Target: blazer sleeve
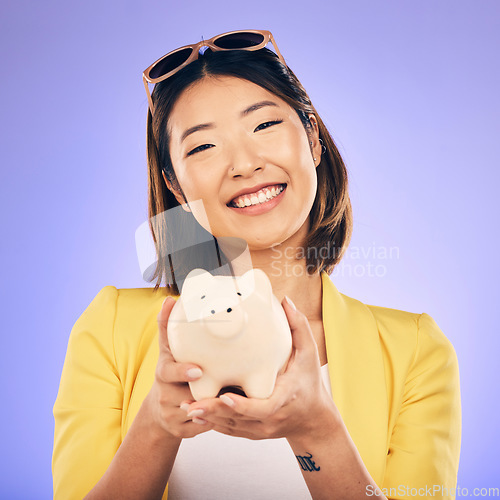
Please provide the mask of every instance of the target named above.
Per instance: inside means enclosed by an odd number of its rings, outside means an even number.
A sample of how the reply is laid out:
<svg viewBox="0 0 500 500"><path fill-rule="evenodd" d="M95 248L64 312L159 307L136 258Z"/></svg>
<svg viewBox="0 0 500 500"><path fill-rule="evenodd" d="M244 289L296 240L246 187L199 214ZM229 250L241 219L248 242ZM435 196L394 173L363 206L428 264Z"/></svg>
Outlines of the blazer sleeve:
<svg viewBox="0 0 500 500"><path fill-rule="evenodd" d="M457 356L453 346L440 329L432 317L424 313L418 317L417 342L413 359L405 383L401 407L391 436L386 465L386 472L382 491L389 498L405 499L429 496L440 498L455 499L461 442L461 403L459 373Z"/></svg>
<svg viewBox="0 0 500 500"><path fill-rule="evenodd" d="M115 287L107 286L102 289L75 323L70 334L57 397L53 409L55 424L52 463L54 499L81 499L89 492L102 476L108 467L121 443L121 423L123 392L116 364L113 341L113 332L118 292Z"/></svg>

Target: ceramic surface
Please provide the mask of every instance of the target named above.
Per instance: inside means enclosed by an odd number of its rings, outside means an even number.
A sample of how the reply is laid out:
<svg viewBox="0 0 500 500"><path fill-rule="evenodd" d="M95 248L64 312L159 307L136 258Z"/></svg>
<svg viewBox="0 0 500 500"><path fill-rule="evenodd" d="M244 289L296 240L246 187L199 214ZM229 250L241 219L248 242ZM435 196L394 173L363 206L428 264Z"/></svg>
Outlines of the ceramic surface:
<svg viewBox="0 0 500 500"><path fill-rule="evenodd" d="M214 276L202 269L195 269L187 275L180 295L170 315L168 327L168 336L171 351L177 362L191 362L199 365L204 374L199 380L189 383L194 400L215 397L223 387L240 386L248 397L264 399L272 395L277 375L285 366L291 353L292 346L291 333L283 308L273 293L270 281L261 269L252 269L240 277Z"/></svg>

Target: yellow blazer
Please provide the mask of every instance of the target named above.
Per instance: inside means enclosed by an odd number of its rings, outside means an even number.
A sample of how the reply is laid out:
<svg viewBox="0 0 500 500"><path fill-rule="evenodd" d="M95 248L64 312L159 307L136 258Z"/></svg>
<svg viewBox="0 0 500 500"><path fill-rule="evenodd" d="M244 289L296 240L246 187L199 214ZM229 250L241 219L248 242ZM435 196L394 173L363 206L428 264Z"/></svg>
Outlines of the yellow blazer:
<svg viewBox="0 0 500 500"><path fill-rule="evenodd" d="M339 292L324 271L322 277L322 310L329 370L333 399L369 472L379 487L390 498L416 498L433 489L436 498L455 498L455 494L442 494L456 487L461 441L461 406L458 363L454 348L430 316L364 304ZM153 288L121 289L106 285L97 295L76 322L71 332L57 397L54 406L55 430L52 463L54 499L82 499L104 474L152 385L158 357L157 316L167 292L163 289L154 292Z"/></svg>

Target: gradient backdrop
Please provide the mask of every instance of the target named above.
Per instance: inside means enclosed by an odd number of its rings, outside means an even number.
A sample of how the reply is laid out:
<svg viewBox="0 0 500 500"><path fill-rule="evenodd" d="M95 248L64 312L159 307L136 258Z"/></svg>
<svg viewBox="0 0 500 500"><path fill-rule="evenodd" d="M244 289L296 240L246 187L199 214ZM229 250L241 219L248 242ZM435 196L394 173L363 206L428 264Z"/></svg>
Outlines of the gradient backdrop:
<svg viewBox="0 0 500 500"><path fill-rule="evenodd" d="M142 280L135 251L134 231L147 217L145 145L146 98L140 74L149 64L173 48L234 29L258 28L271 30L287 62L301 80L339 146L348 166L355 222L353 239L347 256L332 277L339 290L366 303L431 314L456 349L460 366L463 413L463 440L458 485L463 488L500 487L498 459L499 333L498 189L499 179L499 38L500 4L495 1L420 0L308 1L117 2L3 1L0 8L1 92L1 173L2 261L0 370L2 439L0 499L47 499L52 497L51 466L54 404L71 326L103 286L132 287L150 286Z"/></svg>

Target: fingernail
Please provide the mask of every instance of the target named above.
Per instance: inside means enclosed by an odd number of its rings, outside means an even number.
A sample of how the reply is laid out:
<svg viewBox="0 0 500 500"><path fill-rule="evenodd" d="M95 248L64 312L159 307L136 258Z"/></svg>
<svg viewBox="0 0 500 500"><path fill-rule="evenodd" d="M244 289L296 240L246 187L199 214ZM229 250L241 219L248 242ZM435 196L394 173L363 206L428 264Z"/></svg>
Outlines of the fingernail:
<svg viewBox="0 0 500 500"><path fill-rule="evenodd" d="M162 308L169 299L171 299L173 298L169 296L165 298L162 304Z"/></svg>
<svg viewBox="0 0 500 500"><path fill-rule="evenodd" d="M188 403L184 403L180 405L180 409L182 409L182 410L187 412L188 411L189 411L190 404Z"/></svg>
<svg viewBox="0 0 500 500"><path fill-rule="evenodd" d="M197 379L201 377L203 373L201 369L197 368L191 368L186 371L186 373L187 377L192 380Z"/></svg>
<svg viewBox="0 0 500 500"><path fill-rule="evenodd" d="M198 424L202 425L207 423L207 421L203 419L195 417L192 420L192 422Z"/></svg>
<svg viewBox="0 0 500 500"><path fill-rule="evenodd" d="M235 404L235 402L229 397L224 394L223 394L218 398L225 404L230 407L233 407Z"/></svg>
<svg viewBox="0 0 500 500"><path fill-rule="evenodd" d="M204 414L204 410L202 409L196 409L194 410L193 410L187 414L187 417L191 418L195 417L194 418L202 416Z"/></svg>
<svg viewBox="0 0 500 500"><path fill-rule="evenodd" d="M296 311L296 307L292 301L289 297L285 295L285 300L288 304L289 305L293 308L294 311Z"/></svg>

